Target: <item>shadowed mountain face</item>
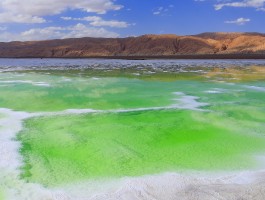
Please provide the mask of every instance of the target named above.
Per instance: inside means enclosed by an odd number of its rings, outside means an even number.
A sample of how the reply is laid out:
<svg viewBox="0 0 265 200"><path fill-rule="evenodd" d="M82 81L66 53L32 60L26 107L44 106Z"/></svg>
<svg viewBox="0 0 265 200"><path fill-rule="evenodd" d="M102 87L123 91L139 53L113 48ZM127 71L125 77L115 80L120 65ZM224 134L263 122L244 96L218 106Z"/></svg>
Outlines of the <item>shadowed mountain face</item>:
<svg viewBox="0 0 265 200"><path fill-rule="evenodd" d="M0 57L89 57L112 56L163 56L199 54L265 54L265 35L257 33L202 33L202 34L190 36L164 35L146 35L138 37L120 38L86 38L70 39L56 40L40 41L18 42L0 43Z"/></svg>

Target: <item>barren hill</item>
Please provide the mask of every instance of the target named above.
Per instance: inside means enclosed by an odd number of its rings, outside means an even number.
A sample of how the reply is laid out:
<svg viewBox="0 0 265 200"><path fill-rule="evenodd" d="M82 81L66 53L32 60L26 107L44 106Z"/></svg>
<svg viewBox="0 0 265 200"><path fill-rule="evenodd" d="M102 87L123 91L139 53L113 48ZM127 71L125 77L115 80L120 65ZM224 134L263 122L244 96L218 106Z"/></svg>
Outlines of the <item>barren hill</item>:
<svg viewBox="0 0 265 200"><path fill-rule="evenodd" d="M265 55L265 35L258 33L201 33L203 34L188 36L166 35L145 35L137 37L119 38L80 38L70 39L54 40L38 41L18 42L0 43L0 57L79 57L83 57L134 56L163 56L186 55L217 55L238 54L242 55L257 54L261 54Z"/></svg>

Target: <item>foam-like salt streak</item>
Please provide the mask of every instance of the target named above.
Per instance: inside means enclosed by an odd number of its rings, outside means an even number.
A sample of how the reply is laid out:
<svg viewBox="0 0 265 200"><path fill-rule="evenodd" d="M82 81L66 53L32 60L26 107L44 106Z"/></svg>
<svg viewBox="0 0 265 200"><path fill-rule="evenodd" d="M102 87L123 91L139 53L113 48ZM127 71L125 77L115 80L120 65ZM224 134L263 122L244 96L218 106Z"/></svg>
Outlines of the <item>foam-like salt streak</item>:
<svg viewBox="0 0 265 200"><path fill-rule="evenodd" d="M245 88L257 91L265 92L265 87L252 86L246 85Z"/></svg>
<svg viewBox="0 0 265 200"><path fill-rule="evenodd" d="M208 111L204 109L201 108L210 104L197 101L199 97L187 95L182 92L175 92L174 94L179 97L174 99L172 99L176 102L168 106L154 107L138 108L126 109L106 110L85 109L68 109L63 111L53 112L49 112L35 113L31 115L35 117L45 116L62 115L75 114L79 114L100 113L119 113L130 112L147 111L164 110L177 109L181 109L199 111Z"/></svg>

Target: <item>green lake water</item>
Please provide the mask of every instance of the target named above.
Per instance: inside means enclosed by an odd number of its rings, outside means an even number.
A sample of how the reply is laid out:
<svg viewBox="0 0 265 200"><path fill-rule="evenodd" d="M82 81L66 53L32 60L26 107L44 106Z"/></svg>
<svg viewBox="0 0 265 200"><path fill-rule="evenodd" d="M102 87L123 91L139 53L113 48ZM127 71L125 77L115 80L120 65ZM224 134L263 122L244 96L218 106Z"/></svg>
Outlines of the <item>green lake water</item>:
<svg viewBox="0 0 265 200"><path fill-rule="evenodd" d="M265 67L261 66L247 65L242 67L235 66L223 68L219 67L205 67L201 66L175 72L132 69L97 70L93 69L57 70L50 69L46 70L8 70L0 73L0 108L6 108L16 112L23 111L36 116L23 120L23 128L14 139L22 144L18 151L24 163L20 168L20 179L30 183L37 183L47 187L53 187L93 179L143 176L149 174L157 174L166 172L191 171L229 171L262 168L259 157L265 156ZM0 189L0 200L2 198Z"/></svg>

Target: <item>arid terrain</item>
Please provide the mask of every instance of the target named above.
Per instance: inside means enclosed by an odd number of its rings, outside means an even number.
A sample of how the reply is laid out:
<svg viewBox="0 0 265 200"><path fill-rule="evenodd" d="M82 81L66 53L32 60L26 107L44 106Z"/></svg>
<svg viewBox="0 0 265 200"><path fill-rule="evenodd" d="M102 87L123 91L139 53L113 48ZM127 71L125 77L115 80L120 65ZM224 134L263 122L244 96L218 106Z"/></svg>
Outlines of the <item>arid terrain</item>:
<svg viewBox="0 0 265 200"><path fill-rule="evenodd" d="M208 55L208 57L220 57L229 58L237 55L237 57L246 57L250 56L265 57L265 34L255 33L203 33L201 34L188 36L166 35L145 35L137 37L119 38L84 38L38 41L31 41L21 42L17 41L5 43L0 43L0 57L9 57L13 58L26 57L50 58L51 57L75 58L82 57L145 57L174 56L179 57L184 56L197 56Z"/></svg>

